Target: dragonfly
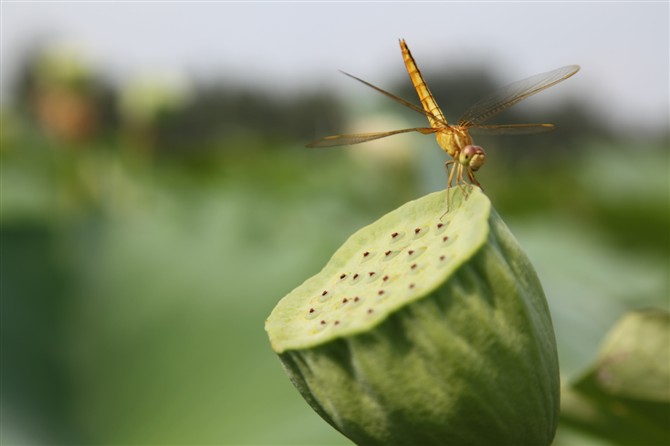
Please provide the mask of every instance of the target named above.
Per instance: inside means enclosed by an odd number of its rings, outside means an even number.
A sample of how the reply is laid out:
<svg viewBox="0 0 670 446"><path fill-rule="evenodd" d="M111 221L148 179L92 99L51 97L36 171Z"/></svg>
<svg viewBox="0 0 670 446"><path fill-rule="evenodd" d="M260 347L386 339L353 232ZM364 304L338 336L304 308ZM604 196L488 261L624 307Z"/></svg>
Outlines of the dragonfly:
<svg viewBox="0 0 670 446"><path fill-rule="evenodd" d="M478 133L497 134L530 134L553 130L554 124L485 124L488 120L521 101L573 76L581 68L577 65L570 65L532 76L501 88L477 102L465 111L455 124L449 124L428 87L404 39L400 39L399 43L406 68L421 103L420 107L353 75L341 72L397 102L427 117L430 126L380 132L347 134L328 136L306 145L311 148L329 147L358 144L404 133L417 132L423 134L434 134L440 148L452 158L445 163L448 178L447 188L457 185L467 184L465 177L473 184L483 189L474 174L485 162L486 154L483 148L474 144L469 132L475 129Z"/></svg>

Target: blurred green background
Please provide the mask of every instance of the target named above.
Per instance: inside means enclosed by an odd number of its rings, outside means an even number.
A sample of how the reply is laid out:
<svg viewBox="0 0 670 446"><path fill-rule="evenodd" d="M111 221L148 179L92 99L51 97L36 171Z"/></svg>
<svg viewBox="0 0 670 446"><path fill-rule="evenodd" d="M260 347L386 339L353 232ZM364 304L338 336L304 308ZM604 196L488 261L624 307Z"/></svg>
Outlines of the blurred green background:
<svg viewBox="0 0 670 446"><path fill-rule="evenodd" d="M26 50L16 76L7 80L13 95L2 104L0 167L0 272L2 373L1 378L2 444L350 444L311 410L285 376L268 343L262 324L278 300L322 267L337 247L354 231L405 202L445 187L444 156L430 136L410 135L350 148L311 151L303 146L314 138L345 131L372 131L423 125L423 119L371 91L359 90L362 99L352 102L327 89L282 93L250 84L153 76L112 83L103 74L107 67L93 65L80 55L42 41ZM576 379L592 361L606 332L627 310L649 306L669 307L668 126L622 133L570 90L580 74L560 85L565 99L550 108L510 110L503 117L506 122L554 122L559 130L538 136L481 138L476 141L487 149L488 161L478 176L495 206L529 254L545 287L555 323L563 380ZM457 71L431 71L431 88L450 116L499 84L493 67L474 66ZM611 444L561 425L556 444ZM398 56L396 81L388 89L416 102Z"/></svg>

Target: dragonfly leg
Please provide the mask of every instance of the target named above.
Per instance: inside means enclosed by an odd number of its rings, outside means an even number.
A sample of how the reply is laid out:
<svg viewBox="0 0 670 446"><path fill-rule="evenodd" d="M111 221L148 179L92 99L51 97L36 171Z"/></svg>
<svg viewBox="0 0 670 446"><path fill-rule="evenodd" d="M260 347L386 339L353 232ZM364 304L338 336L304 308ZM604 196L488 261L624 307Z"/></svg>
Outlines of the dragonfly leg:
<svg viewBox="0 0 670 446"><path fill-rule="evenodd" d="M445 163L445 166L448 178L447 186L446 191L446 210L440 218L440 220L449 212L450 206L450 198L453 179L455 171L455 160L450 160Z"/></svg>
<svg viewBox="0 0 670 446"><path fill-rule="evenodd" d="M470 169L468 169L467 172L468 178L470 179L471 183L477 186L483 191L483 187L482 186L478 181L474 175L474 172Z"/></svg>
<svg viewBox="0 0 670 446"><path fill-rule="evenodd" d="M454 176L455 162L454 160L450 160L445 163L445 166L448 177L447 189L452 187L453 178ZM451 171L450 169L451 166Z"/></svg>
<svg viewBox="0 0 670 446"><path fill-rule="evenodd" d="M467 185L468 184L464 181L463 174L463 166L464 165L460 164L458 165L457 184L459 188L463 194L464 198L467 199L469 193L466 187Z"/></svg>

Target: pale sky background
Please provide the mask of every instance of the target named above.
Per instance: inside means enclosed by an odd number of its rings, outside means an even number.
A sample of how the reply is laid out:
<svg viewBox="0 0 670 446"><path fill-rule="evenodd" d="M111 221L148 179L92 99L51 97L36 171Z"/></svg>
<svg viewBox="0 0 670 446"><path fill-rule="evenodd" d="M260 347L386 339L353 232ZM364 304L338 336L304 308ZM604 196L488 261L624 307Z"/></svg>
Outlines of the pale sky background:
<svg viewBox="0 0 670 446"><path fill-rule="evenodd" d="M580 64L583 70L571 79L530 100L539 103L573 95L582 96L594 110L620 129L667 126L669 105L670 13L668 1L656 2L368 2L364 3L270 2L260 3L220 2L1 2L2 100L6 102L12 77L25 48L41 36L49 36L54 41L75 41L83 46L99 71L118 82L148 71L182 72L208 78L224 76L232 82L250 84L282 92L328 86L353 97L374 94L337 72L343 69L383 87L406 75L396 40L405 37L426 78L444 68L483 63L501 82L513 81L568 64Z"/></svg>

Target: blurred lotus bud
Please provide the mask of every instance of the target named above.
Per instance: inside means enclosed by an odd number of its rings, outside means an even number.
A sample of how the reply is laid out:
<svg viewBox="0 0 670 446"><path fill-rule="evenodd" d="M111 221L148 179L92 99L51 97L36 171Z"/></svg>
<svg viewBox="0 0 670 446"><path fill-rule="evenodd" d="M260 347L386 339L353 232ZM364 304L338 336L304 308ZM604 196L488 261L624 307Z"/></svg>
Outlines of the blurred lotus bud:
<svg viewBox="0 0 670 446"><path fill-rule="evenodd" d="M94 137L99 129L100 111L96 102L96 79L90 63L86 58L83 51L79 48L68 45L56 45L46 50L36 62L33 75L34 79L34 86L32 94L38 122L47 133L59 141L71 144L85 141Z"/></svg>
<svg viewBox="0 0 670 446"><path fill-rule="evenodd" d="M120 96L119 110L123 124L125 135L133 145L152 150L157 143L157 133L162 121L172 115L186 108L190 101L192 93L191 88L185 77L175 74L160 73L152 75L142 75L128 82L123 89Z"/></svg>

